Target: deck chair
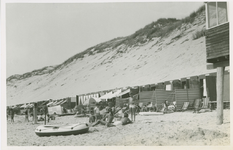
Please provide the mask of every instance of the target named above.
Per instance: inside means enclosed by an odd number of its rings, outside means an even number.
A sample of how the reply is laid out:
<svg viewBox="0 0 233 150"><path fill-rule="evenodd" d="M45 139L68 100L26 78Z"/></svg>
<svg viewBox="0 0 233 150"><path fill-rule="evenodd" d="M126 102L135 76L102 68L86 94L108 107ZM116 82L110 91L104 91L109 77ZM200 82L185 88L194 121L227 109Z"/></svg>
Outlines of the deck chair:
<svg viewBox="0 0 233 150"><path fill-rule="evenodd" d="M184 103L181 109L176 109L176 111L183 111L187 110L188 106L189 106L189 102L184 102Z"/></svg>
<svg viewBox="0 0 233 150"><path fill-rule="evenodd" d="M209 107L209 97L205 98L203 98L203 104L201 108L198 112L201 112L199 113L204 112L210 112L211 110Z"/></svg>
<svg viewBox="0 0 233 150"><path fill-rule="evenodd" d="M202 109L208 109L209 107L209 97L205 98L203 98L203 102Z"/></svg>
<svg viewBox="0 0 233 150"><path fill-rule="evenodd" d="M194 113L197 113L200 109L201 99L195 99L193 103L194 111Z"/></svg>

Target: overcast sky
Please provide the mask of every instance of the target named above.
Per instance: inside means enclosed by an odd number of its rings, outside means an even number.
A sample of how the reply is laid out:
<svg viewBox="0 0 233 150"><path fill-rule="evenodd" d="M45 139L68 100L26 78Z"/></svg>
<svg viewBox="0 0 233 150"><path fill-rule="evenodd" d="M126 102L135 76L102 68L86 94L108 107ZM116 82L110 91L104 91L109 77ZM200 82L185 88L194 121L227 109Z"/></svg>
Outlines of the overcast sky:
<svg viewBox="0 0 233 150"><path fill-rule="evenodd" d="M160 3L156 2L146 3L130 3L101 3L51 4L18 4L10 3L6 4L6 66L7 72L6 77L15 74L21 74L47 66L60 64L70 57L84 50L101 42L104 42L120 36L126 36L132 34L137 30L154 21L160 18L176 18L180 19L186 17L205 3L199 2L168 2Z"/></svg>

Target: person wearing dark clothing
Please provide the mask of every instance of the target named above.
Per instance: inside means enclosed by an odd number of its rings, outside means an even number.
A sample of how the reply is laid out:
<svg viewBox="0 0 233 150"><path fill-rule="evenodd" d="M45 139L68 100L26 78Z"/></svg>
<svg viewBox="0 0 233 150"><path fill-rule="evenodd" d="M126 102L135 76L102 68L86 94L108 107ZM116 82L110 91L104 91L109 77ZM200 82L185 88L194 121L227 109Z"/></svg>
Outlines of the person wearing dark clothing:
<svg viewBox="0 0 233 150"><path fill-rule="evenodd" d="M25 123L26 121L29 122L29 110L27 108L24 113L25 113Z"/></svg>
<svg viewBox="0 0 233 150"><path fill-rule="evenodd" d="M12 124L14 121L14 115L15 113L13 108L10 108L10 110L11 122Z"/></svg>
<svg viewBox="0 0 233 150"><path fill-rule="evenodd" d="M7 107L6 118L7 116L7 120L8 122L8 118L10 115L10 109L11 108Z"/></svg>

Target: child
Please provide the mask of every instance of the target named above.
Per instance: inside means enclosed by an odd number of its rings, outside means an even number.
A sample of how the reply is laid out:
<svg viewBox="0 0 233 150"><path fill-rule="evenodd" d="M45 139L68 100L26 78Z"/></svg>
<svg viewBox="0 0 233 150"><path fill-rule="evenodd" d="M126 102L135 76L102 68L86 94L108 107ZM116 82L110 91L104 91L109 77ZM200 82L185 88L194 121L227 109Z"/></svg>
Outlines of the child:
<svg viewBox="0 0 233 150"><path fill-rule="evenodd" d="M55 117L56 113L54 111L54 114L49 115L51 114L47 114L48 122L51 120L55 120Z"/></svg>
<svg viewBox="0 0 233 150"><path fill-rule="evenodd" d="M89 118L89 123L94 123L95 122L95 118L94 113L95 112L91 111L91 114Z"/></svg>
<svg viewBox="0 0 233 150"><path fill-rule="evenodd" d="M97 103L96 106L94 109L95 118L96 120L100 118L100 112L99 105Z"/></svg>

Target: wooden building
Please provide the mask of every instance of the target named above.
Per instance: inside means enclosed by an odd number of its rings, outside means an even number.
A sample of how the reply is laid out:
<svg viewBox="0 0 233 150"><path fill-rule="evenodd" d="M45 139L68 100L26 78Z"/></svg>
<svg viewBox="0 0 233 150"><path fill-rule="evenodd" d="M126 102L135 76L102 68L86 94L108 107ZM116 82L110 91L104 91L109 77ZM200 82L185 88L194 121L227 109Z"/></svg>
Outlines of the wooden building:
<svg viewBox="0 0 233 150"><path fill-rule="evenodd" d="M229 64L229 26L227 8L227 3L225 2L207 2L206 5L207 21L206 19L207 24L206 37L206 45L207 63L212 63L216 65L216 63L220 63L222 64L224 63Z"/></svg>
<svg viewBox="0 0 233 150"><path fill-rule="evenodd" d="M226 2L207 2L205 3L206 9L206 51L207 56L206 61L210 65L207 65L207 69L217 69L216 92L217 90L217 124L220 124L219 125L223 123L223 104L224 82L224 71L226 66L229 66L229 31L228 10L228 3Z"/></svg>

